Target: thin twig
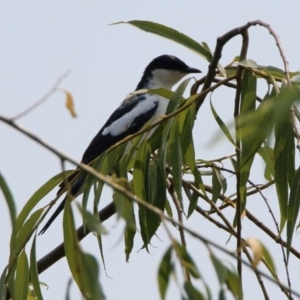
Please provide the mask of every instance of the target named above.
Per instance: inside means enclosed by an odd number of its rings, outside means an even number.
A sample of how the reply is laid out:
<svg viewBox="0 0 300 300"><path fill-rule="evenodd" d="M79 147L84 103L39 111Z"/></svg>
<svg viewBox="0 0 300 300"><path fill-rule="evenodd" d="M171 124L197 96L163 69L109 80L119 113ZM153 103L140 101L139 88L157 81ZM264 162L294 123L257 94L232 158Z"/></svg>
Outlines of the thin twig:
<svg viewBox="0 0 300 300"><path fill-rule="evenodd" d="M56 92L59 86L64 79L69 75L70 71L71 70L68 70L60 76L56 81L52 88L41 98L26 109L13 117L10 118L11 121L15 121L20 118L24 116L29 113L40 105L44 102L55 92Z"/></svg>
<svg viewBox="0 0 300 300"><path fill-rule="evenodd" d="M181 206L180 202L178 198L173 185L170 181L171 180L167 179L167 189L172 199L176 209L179 223L184 224L182 214L183 216L183 210ZM186 249L187 247L187 245L184 231L181 226L177 229L179 230L180 238L182 246ZM191 283L191 279L190 274L186 268L185 270L186 280Z"/></svg>

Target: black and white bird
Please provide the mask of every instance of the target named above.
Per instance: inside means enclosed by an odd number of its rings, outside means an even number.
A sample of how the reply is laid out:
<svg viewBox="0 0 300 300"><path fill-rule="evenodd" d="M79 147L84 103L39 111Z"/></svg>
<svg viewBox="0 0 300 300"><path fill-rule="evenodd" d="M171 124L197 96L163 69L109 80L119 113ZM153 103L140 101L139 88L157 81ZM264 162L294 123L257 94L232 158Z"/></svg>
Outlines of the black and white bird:
<svg viewBox="0 0 300 300"><path fill-rule="evenodd" d="M81 162L87 165L102 153L127 136L138 132L144 125L150 121L155 121L160 116L165 114L169 100L160 96L151 94L134 94L125 99L121 104L112 114L90 143L83 155ZM191 68L181 60L174 56L168 55L161 55L151 61L146 68L142 77L135 90L148 89L164 88L169 90L185 76L191 73L200 73L201 71L195 68ZM83 191L83 187L86 179L86 174L81 174L71 185L71 195L75 198ZM63 209L67 198L67 195L42 229L40 234L44 233ZM63 181L59 187L58 195L64 191L65 186ZM70 182L76 176L73 174L68 179Z"/></svg>

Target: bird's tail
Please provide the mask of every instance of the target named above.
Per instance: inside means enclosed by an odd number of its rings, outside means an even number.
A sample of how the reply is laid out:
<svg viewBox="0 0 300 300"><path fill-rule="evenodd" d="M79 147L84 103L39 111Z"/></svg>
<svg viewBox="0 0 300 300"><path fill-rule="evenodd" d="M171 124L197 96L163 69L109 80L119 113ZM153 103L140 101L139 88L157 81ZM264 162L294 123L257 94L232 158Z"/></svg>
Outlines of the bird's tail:
<svg viewBox="0 0 300 300"><path fill-rule="evenodd" d="M64 208L67 197L67 195L57 208L50 218L44 226L39 233L39 235L43 234L48 229L52 223Z"/></svg>

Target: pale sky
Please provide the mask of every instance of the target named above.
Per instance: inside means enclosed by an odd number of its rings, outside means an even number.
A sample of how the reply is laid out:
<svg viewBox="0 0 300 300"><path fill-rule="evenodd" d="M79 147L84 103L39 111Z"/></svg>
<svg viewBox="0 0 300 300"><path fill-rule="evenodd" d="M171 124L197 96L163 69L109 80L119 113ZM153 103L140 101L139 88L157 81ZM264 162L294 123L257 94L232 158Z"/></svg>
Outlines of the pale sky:
<svg viewBox="0 0 300 300"><path fill-rule="evenodd" d="M0 69L0 115L14 116L42 97L54 84L57 78L67 70L72 71L59 87L73 94L78 118L71 118L64 105L65 97L63 93L57 92L37 109L19 120L22 125L57 148L79 160L88 144L109 116L129 92L135 89L145 67L155 57L162 54L176 55L190 66L200 68L205 75L208 65L206 61L191 51L168 40L149 34L127 25L107 26L115 22L139 19L153 21L175 28L200 42L204 41L214 50L216 38L233 28L257 19L270 23L280 38L292 71L298 71L300 67L299 52L300 2L296 1L219 1L19 1L0 1L0 38L1 42ZM150 254L141 249L142 240L137 236L129 264L125 262L124 247L122 235L123 224L114 217L104 225L110 233L103 239L107 273L109 277L105 277L96 239L91 235L82 242L83 249L98 258L101 271L101 282L108 300L131 299L153 300L159 298L156 276L159 262L170 241L162 229L158 233L159 239L153 237L153 247ZM60 162L56 157L34 142L0 122L0 139L1 143L0 170L12 190L19 212L31 195L50 178L61 171ZM207 160L234 153L231 145L224 140L212 146L209 142L218 130L207 101L199 112L195 125L194 132L197 157ZM258 26L250 29L250 45L248 56L259 64L271 65L284 68L274 41L266 29ZM43 292L45 300L64 299L66 285L70 275L66 261L62 259L39 277L50 287ZM188 249L213 292L213 299L217 299L218 290L213 289L218 283L206 249L201 243L187 236ZM194 214L185 224L233 251L235 246L235 239L226 245L228 235L220 231L201 216ZM46 233L37 239L37 255L39 259L62 242L61 215ZM276 263L282 281L287 282L282 266L281 249L245 219L243 223L243 237L255 236L262 239L269 249ZM10 222L2 194L0 194L2 216L0 220L2 248L0 262L1 273L8 260L9 248ZM232 91L217 92L211 97L215 107L225 121L229 121L233 113ZM275 231L268 209L259 197L249 198L249 209ZM262 299L262 293L253 273L245 271L244 281L245 299ZM228 42L220 62L226 66L240 51L241 38ZM299 288L299 261L290 260L290 271L293 289ZM271 299L286 299L279 288L264 280ZM180 299L179 291L173 280L166 299ZM278 208L275 193L269 192L268 199L278 218ZM111 192L108 188L101 200L101 208L111 201ZM72 300L82 299L74 282L72 289ZM47 204L55 194L55 189L42 203ZM258 183L264 181L253 173L251 179ZM294 246L299 248L299 236L294 235ZM229 261L228 256L216 252L223 261ZM259 160L255 168L261 173L262 165ZM265 83L259 83L260 90L265 87ZM234 181L226 174L229 184Z"/></svg>

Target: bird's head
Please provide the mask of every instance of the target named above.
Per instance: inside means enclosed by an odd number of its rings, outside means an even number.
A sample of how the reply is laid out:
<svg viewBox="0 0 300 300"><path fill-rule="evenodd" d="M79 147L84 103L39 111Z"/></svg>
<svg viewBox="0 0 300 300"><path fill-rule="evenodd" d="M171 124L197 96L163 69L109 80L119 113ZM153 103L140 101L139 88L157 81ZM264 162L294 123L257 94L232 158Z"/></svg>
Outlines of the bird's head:
<svg viewBox="0 0 300 300"><path fill-rule="evenodd" d="M170 89L179 81L188 74L193 73L200 73L201 71L195 68L192 68L185 64L183 61L176 57L171 55L162 55L152 60L146 68L142 78L138 85L136 90L147 88L163 88Z"/></svg>

